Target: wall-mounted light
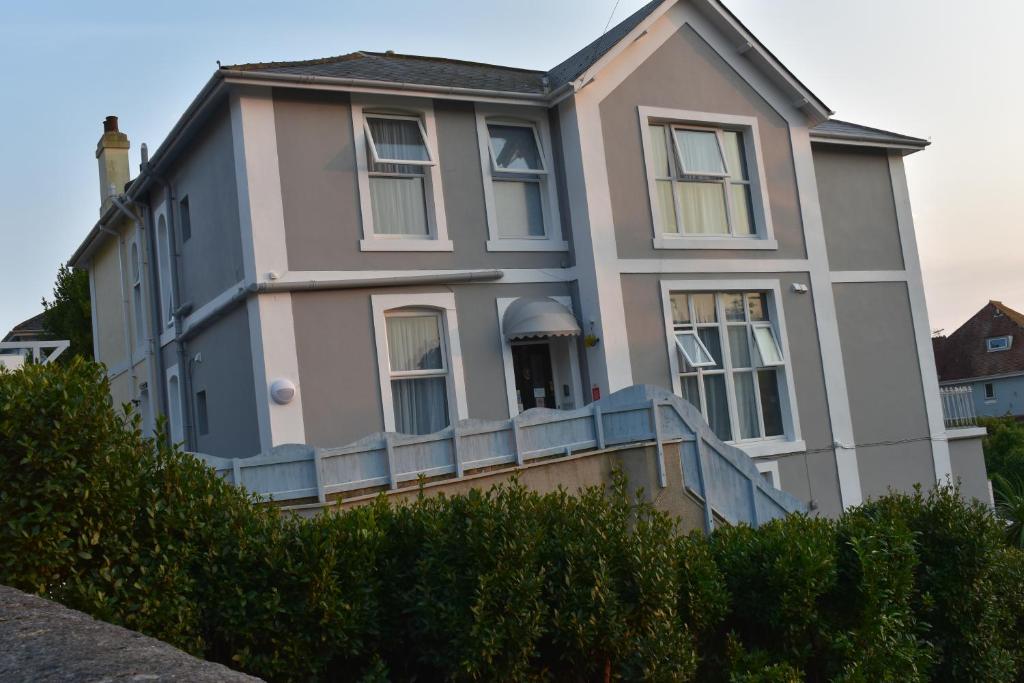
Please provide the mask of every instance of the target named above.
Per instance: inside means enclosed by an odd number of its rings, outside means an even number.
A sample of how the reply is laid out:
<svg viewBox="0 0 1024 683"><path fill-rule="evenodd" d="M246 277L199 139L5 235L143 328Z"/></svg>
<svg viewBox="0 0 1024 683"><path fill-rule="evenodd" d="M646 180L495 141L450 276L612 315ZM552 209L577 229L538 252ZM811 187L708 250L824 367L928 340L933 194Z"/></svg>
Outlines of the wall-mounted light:
<svg viewBox="0 0 1024 683"><path fill-rule="evenodd" d="M801 283L792 283L792 290L797 293L808 293L808 287Z"/></svg>
<svg viewBox="0 0 1024 683"><path fill-rule="evenodd" d="M270 386L270 394L273 401L278 404L285 405L292 401L296 393L296 387L292 381L284 378L280 378L273 381Z"/></svg>

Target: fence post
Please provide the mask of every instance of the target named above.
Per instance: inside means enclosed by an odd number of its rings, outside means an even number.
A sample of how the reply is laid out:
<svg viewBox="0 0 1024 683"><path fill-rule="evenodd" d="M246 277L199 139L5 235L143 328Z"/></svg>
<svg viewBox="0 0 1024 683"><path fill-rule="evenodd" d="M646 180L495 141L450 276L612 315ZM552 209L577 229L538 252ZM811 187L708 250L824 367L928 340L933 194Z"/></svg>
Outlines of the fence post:
<svg viewBox="0 0 1024 683"><path fill-rule="evenodd" d="M517 466L522 466L524 463L524 458L521 446L521 437L518 423L514 417L510 421L512 432L512 437L515 459Z"/></svg>
<svg viewBox="0 0 1024 683"><path fill-rule="evenodd" d="M603 414L600 405L595 402L592 406L595 434L595 438L598 449L602 450L606 447L603 426Z"/></svg>
<svg viewBox="0 0 1024 683"><path fill-rule="evenodd" d="M385 433L385 444L387 464L388 482L389 489L393 490L397 489L397 483L394 470L394 460L393 437L392 433Z"/></svg>
<svg viewBox="0 0 1024 683"><path fill-rule="evenodd" d="M710 534L714 528L714 522L710 492L706 481L704 464L705 460L705 450L703 437L697 432L695 443L697 451L697 467L698 479L704 500L704 505L705 531Z"/></svg>
<svg viewBox="0 0 1024 683"><path fill-rule="evenodd" d="M667 488L667 477L663 445L661 435L660 422L658 412L658 403L656 399L651 399L650 404L657 455L657 461L659 484L661 488Z"/></svg>
<svg viewBox="0 0 1024 683"><path fill-rule="evenodd" d="M457 478L462 478L464 474L463 461L460 450L461 435L457 426L453 426L452 445L455 468L455 473Z"/></svg>
<svg viewBox="0 0 1024 683"><path fill-rule="evenodd" d="M240 487L241 485L241 466L240 462L238 458L232 458L233 485Z"/></svg>
<svg viewBox="0 0 1024 683"><path fill-rule="evenodd" d="M323 480L322 465L321 467L322 459L321 449L313 447L313 460L318 502L322 504L326 503L326 494Z"/></svg>
<svg viewBox="0 0 1024 683"><path fill-rule="evenodd" d="M751 499L751 515L752 527L757 528L759 525L759 521L757 507L757 485L754 480L754 479L748 476L747 478Z"/></svg>

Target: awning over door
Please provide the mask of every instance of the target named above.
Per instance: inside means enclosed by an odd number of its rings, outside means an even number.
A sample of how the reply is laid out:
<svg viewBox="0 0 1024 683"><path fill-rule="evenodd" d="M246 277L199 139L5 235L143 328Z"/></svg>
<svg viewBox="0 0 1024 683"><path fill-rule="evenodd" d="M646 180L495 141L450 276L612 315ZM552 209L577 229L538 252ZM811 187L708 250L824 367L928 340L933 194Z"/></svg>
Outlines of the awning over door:
<svg viewBox="0 0 1024 683"><path fill-rule="evenodd" d="M513 302L505 311L502 322L505 338L509 340L579 335L582 331L572 312L563 305L548 297L521 297Z"/></svg>

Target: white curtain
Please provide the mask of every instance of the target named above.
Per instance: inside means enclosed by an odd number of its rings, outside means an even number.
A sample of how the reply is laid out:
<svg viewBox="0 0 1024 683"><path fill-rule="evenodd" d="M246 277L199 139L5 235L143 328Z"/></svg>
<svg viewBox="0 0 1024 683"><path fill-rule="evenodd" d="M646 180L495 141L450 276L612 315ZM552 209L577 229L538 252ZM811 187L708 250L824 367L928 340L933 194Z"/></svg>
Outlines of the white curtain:
<svg viewBox="0 0 1024 683"><path fill-rule="evenodd" d="M707 419L712 430L722 440L732 440L728 401L725 383L725 376L722 374L704 375L705 398L707 407Z"/></svg>
<svg viewBox="0 0 1024 683"><path fill-rule="evenodd" d="M429 434L445 428L449 423L446 386L446 378L442 376L410 379L396 379L391 382L393 402L396 424L396 431L407 434Z"/></svg>
<svg viewBox="0 0 1024 683"><path fill-rule="evenodd" d="M740 372L733 374L734 385L737 407L740 437L744 439L760 437L760 430L757 413L757 403L754 389L753 372Z"/></svg>
<svg viewBox="0 0 1024 683"><path fill-rule="evenodd" d="M725 235L729 234L725 202L725 185L720 182L697 182L686 181L678 183L684 231L688 234L708 234Z"/></svg>
<svg viewBox="0 0 1024 683"><path fill-rule="evenodd" d="M715 175L724 173L725 169L717 136L715 132L678 129L674 131L682 163L682 169L684 173L694 175L711 174Z"/></svg>
<svg viewBox="0 0 1024 683"><path fill-rule="evenodd" d="M493 184L495 207L499 236L503 238L530 237L544 237L544 226L540 182L506 180L495 178Z"/></svg>
<svg viewBox="0 0 1024 683"><path fill-rule="evenodd" d="M378 234L395 235L428 236L429 230L426 215L424 180L422 176L405 177L383 176L371 176L369 179L374 232Z"/></svg>
<svg viewBox="0 0 1024 683"><path fill-rule="evenodd" d="M442 362L439 321L439 317L434 314L410 316L391 316L386 319L389 353L390 367L393 372L440 369L444 367Z"/></svg>
<svg viewBox="0 0 1024 683"><path fill-rule="evenodd" d="M407 119L397 119L368 117L367 120L379 158L412 161L428 161L429 157L418 121Z"/></svg>

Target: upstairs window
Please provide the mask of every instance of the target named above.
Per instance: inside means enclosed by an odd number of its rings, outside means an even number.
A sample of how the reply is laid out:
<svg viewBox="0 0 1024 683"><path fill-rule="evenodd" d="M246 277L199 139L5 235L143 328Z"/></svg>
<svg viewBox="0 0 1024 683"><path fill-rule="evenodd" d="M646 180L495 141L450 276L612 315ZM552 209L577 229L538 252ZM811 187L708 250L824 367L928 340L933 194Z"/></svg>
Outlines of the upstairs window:
<svg viewBox="0 0 1024 683"><path fill-rule="evenodd" d="M189 241L192 235L189 198L186 196L179 201L179 211L182 243Z"/></svg>
<svg viewBox="0 0 1024 683"><path fill-rule="evenodd" d="M362 228L361 251L451 251L453 247L447 236L437 136L431 101L415 98L368 97L352 94L352 122L356 159Z"/></svg>
<svg viewBox="0 0 1024 683"><path fill-rule="evenodd" d="M423 239L431 237L427 215L425 166L433 165L421 121L416 117L372 115L367 114L365 125L366 137L370 161L368 170L374 231L376 235Z"/></svg>
<svg viewBox="0 0 1024 683"><path fill-rule="evenodd" d="M544 239L546 235L543 202L544 184L547 173L540 150L541 146L534 126L527 124L503 123L487 123L493 190L498 238L515 238Z"/></svg>
<svg viewBox="0 0 1024 683"><path fill-rule="evenodd" d="M658 229L662 234L749 237L756 235L753 213L750 178L743 135L738 131L686 127L659 123L649 125L657 200L655 215Z"/></svg>
<svg viewBox="0 0 1024 683"><path fill-rule="evenodd" d="M142 288L141 263L138 242L133 240L130 247L130 265L132 301L132 308L134 320L134 336L136 349L142 349L145 338L145 324Z"/></svg>
<svg viewBox="0 0 1024 683"><path fill-rule="evenodd" d="M771 314L767 292L672 292L670 296L672 331L678 356L679 381L682 397L699 409L715 433L723 440L736 442L785 436L787 418L784 414L785 358Z"/></svg>
<svg viewBox="0 0 1024 683"><path fill-rule="evenodd" d="M1010 349L1012 345L1012 336L1008 335L986 338L986 347L988 352L992 352L1005 351Z"/></svg>

